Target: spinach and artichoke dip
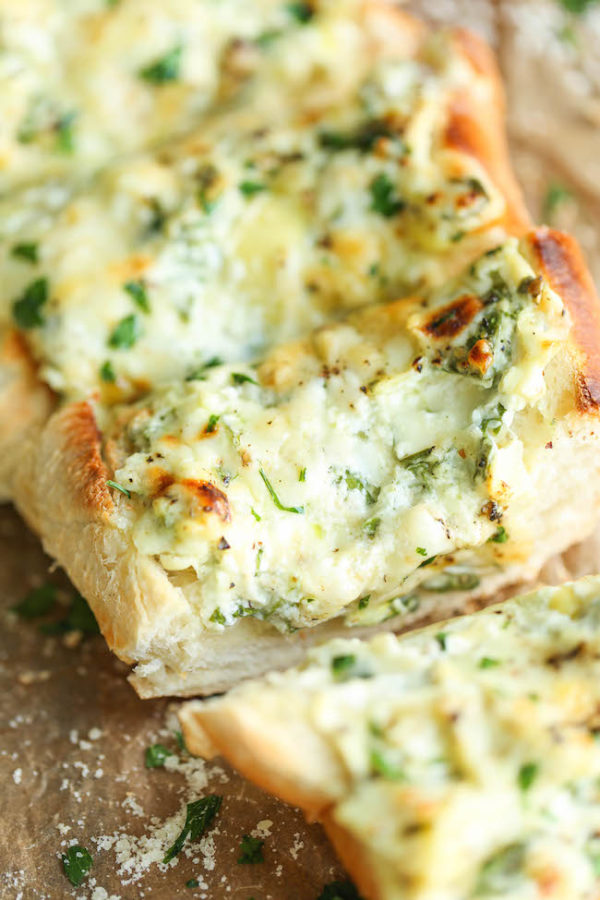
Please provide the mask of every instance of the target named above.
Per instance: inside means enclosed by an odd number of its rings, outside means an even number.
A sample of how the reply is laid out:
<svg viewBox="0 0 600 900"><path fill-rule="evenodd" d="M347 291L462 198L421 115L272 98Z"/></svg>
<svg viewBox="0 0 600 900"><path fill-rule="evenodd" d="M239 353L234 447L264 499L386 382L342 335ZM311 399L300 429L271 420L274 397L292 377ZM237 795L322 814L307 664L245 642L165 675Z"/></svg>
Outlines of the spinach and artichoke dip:
<svg viewBox="0 0 600 900"><path fill-rule="evenodd" d="M206 118L203 127L184 139L112 165L88 188L47 215L27 215L20 209L3 216L4 253L1 265L4 315L24 332L48 384L69 399L100 390L106 404L134 397L171 378L191 377L211 360L249 359L272 345L302 335L348 309L431 289L487 247L502 240L506 201L478 160L448 144L446 131L450 98L467 89L472 70L455 47L451 35L437 34L428 39L418 59L386 58L375 62L345 93L344 102L304 108L293 103L274 116L257 100ZM336 41L329 48L337 58Z"/></svg>
<svg viewBox="0 0 600 900"><path fill-rule="evenodd" d="M260 754L266 743L275 748L284 731L295 736L295 751L277 757L277 769L301 790L315 784L329 800L329 819L351 838L346 863L380 900L500 900L591 900L597 896L600 861L600 745L598 741L600 696L600 578L593 577L557 588L547 588L487 610L398 638L384 633L367 642L337 639L312 650L303 667L242 686L223 699L205 704L211 730L218 734L220 710L235 723L236 710L252 712L252 724L238 735L259 783L265 764ZM198 724L203 725L203 705L197 703Z"/></svg>
<svg viewBox="0 0 600 900"><path fill-rule="evenodd" d="M414 610L420 592L475 589L480 579L533 556L531 528L543 527L544 509L555 501L545 448L554 440L557 453L566 434L563 390L549 391L547 374L569 335L570 319L560 298L534 273L514 238L483 256L459 278L425 300L409 299L352 314L345 322L323 327L303 342L279 347L262 363L215 365L210 360L184 381L162 388L141 403L98 414L118 506L117 526L127 532L140 552L158 559L208 629L226 629L247 615L268 621L284 631L309 626L343 615L350 624L373 624Z"/></svg>

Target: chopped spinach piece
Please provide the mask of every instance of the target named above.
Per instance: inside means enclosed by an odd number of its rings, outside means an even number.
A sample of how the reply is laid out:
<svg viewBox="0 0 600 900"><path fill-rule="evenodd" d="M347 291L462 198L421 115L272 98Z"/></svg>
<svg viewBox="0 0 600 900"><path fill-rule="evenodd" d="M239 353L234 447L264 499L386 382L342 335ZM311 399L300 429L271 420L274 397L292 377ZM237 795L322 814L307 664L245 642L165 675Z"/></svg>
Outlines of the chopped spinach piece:
<svg viewBox="0 0 600 900"><path fill-rule="evenodd" d="M106 482L107 486L117 490L128 498L132 497L131 496L131 492L126 488L120 484L112 480L108 479Z"/></svg>
<svg viewBox="0 0 600 900"><path fill-rule="evenodd" d="M164 56L156 60L140 70L139 73L140 78L154 85L160 85L175 81L179 78L181 61L182 50L181 46L177 46L170 51Z"/></svg>
<svg viewBox="0 0 600 900"><path fill-rule="evenodd" d="M33 264L37 263L39 258L38 253L39 247L37 243L31 242L22 242L14 245L11 249L11 255L16 258L26 261Z"/></svg>
<svg viewBox="0 0 600 900"><path fill-rule="evenodd" d="M364 494L367 505L372 505L377 501L381 488L370 485L359 476L347 469L346 468L343 478L348 490L356 490L360 491ZM339 477L336 483L340 483L343 479Z"/></svg>
<svg viewBox="0 0 600 900"><path fill-rule="evenodd" d="M531 787L537 776L539 771L539 765L534 762L529 762L521 766L518 775L518 784L521 790L524 792L528 791Z"/></svg>
<svg viewBox="0 0 600 900"><path fill-rule="evenodd" d="M236 861L240 864L256 864L264 862L263 848L265 841L261 839L250 836L252 835L245 834L240 844L240 855Z"/></svg>
<svg viewBox="0 0 600 900"><path fill-rule="evenodd" d="M164 767L166 758L173 755L171 751L161 743L157 743L147 747L145 753L145 764L146 768L153 768Z"/></svg>
<svg viewBox="0 0 600 900"><path fill-rule="evenodd" d="M118 349L130 349L136 342L142 333L137 315L131 314L120 320L114 328L108 340L108 344L111 348Z"/></svg>
<svg viewBox="0 0 600 900"><path fill-rule="evenodd" d="M167 863L180 853L188 836L191 841L195 841L202 837L212 823L222 804L222 796L212 794L188 804L187 803L186 819L182 830L173 844L167 851L163 859L163 863Z"/></svg>
<svg viewBox="0 0 600 900"><path fill-rule="evenodd" d="M304 514L304 506L284 506L281 502L272 485L261 467L259 473L277 509L287 512L298 514Z"/></svg>
<svg viewBox="0 0 600 900"><path fill-rule="evenodd" d="M184 885L188 888L195 888L199 887L199 883L198 879L194 878L190 878Z"/></svg>
<svg viewBox="0 0 600 900"><path fill-rule="evenodd" d="M40 626L40 631L45 634L54 635L64 634L73 631L78 631L84 634L92 635L101 633L94 615L87 602L80 593L75 593L72 598L69 608L65 616L57 621L51 622Z"/></svg>
<svg viewBox="0 0 600 900"><path fill-rule="evenodd" d="M473 573L465 572L455 572L445 571L433 576L421 584L424 590L439 593L447 592L455 590L460 591L472 590L479 586L480 580L478 576Z"/></svg>
<svg viewBox="0 0 600 900"><path fill-rule="evenodd" d="M211 414L208 420L204 430L206 434L210 434L215 432L219 421L220 417L219 415Z"/></svg>
<svg viewBox="0 0 600 900"><path fill-rule="evenodd" d="M376 212L387 218L391 218L401 212L405 207L404 201L400 199L396 193L395 188L389 177L385 174L381 173L372 180L369 188L372 200L371 205L371 210Z"/></svg>
<svg viewBox="0 0 600 900"><path fill-rule="evenodd" d="M222 625L226 625L226 619L218 606L213 612L210 617L210 621Z"/></svg>
<svg viewBox="0 0 600 900"><path fill-rule="evenodd" d="M21 601L11 607L12 611L16 612L19 617L25 619L32 619L44 615L52 610L56 601L56 587L50 583L46 583L28 592Z"/></svg>
<svg viewBox="0 0 600 900"><path fill-rule="evenodd" d="M240 385L246 383L250 383L257 386L260 386L258 382L254 379L248 375L244 373L235 372L231 375L233 384Z"/></svg>
<svg viewBox="0 0 600 900"><path fill-rule="evenodd" d="M495 411L490 413L490 415L482 419L480 426L481 430L484 435L490 432L496 436L500 431L503 423L502 418L507 409L500 402L497 406Z"/></svg>
<svg viewBox="0 0 600 900"><path fill-rule="evenodd" d="M13 316L17 325L23 329L29 329L44 325L44 320L42 314L42 310L48 299L49 293L48 280L42 277L29 284L19 299L14 302L12 308Z"/></svg>
<svg viewBox="0 0 600 900"><path fill-rule="evenodd" d="M372 677L373 673L364 661L359 660L354 654L342 654L332 658L331 663L331 667L332 673L336 681L345 681L354 678L359 678L363 679Z"/></svg>
<svg viewBox="0 0 600 900"><path fill-rule="evenodd" d="M93 864L93 858L87 849L79 845L74 845L69 847L66 853L61 854L62 861L64 872L71 884L76 887L80 886L87 875Z"/></svg>
<svg viewBox="0 0 600 900"><path fill-rule="evenodd" d="M150 313L150 306L145 286L142 281L128 281L123 286L124 291L130 295L136 305L145 313Z"/></svg>
<svg viewBox="0 0 600 900"><path fill-rule="evenodd" d="M405 457L400 460L400 465L412 473L416 480L422 488L428 488L440 464L440 460L433 454L434 448L433 446Z"/></svg>

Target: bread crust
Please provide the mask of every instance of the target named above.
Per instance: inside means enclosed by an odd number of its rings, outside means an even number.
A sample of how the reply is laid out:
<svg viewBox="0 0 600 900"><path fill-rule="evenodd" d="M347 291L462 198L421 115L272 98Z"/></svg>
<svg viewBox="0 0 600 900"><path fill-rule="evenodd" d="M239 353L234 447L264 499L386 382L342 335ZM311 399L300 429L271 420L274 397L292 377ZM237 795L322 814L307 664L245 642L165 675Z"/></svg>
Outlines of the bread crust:
<svg viewBox="0 0 600 900"><path fill-rule="evenodd" d="M25 341L17 331L10 329L0 336L0 503L9 500L12 492L11 487L14 470L29 432L40 428L50 414L56 399L49 388L38 378L36 366Z"/></svg>

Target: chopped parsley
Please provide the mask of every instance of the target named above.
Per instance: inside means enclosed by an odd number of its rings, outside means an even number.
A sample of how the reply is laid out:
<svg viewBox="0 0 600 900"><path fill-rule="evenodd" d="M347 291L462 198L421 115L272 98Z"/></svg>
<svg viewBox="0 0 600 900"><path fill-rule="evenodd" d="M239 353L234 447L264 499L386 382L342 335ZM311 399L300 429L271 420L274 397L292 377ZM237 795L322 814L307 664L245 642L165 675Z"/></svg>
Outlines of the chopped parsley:
<svg viewBox="0 0 600 900"><path fill-rule="evenodd" d="M198 879L194 878L190 878L184 885L188 888L195 888L199 887L199 883Z"/></svg>
<svg viewBox="0 0 600 900"><path fill-rule="evenodd" d="M208 420L204 430L206 434L210 434L216 431L220 416L215 414L211 414Z"/></svg>
<svg viewBox="0 0 600 900"><path fill-rule="evenodd" d="M355 667L357 660L355 655L351 654L341 655L332 658L331 665L332 672L337 676L346 674L350 670Z"/></svg>
<svg viewBox="0 0 600 900"><path fill-rule="evenodd" d="M489 657L483 657L479 663L479 668L483 669L487 669L496 667L500 665L500 661L496 659Z"/></svg>
<svg viewBox="0 0 600 900"><path fill-rule="evenodd" d="M267 190L267 186L263 183L251 181L244 181L239 184L239 189L242 194L247 197L251 197Z"/></svg>
<svg viewBox="0 0 600 900"><path fill-rule="evenodd" d="M37 243L31 242L22 242L14 245L11 249L11 255L16 258L20 259L33 264L37 263L39 258L38 253L39 248Z"/></svg>
<svg viewBox="0 0 600 900"><path fill-rule="evenodd" d="M77 112L69 112L60 117L55 126L56 132L56 149L61 153L68 155L72 154L75 148L74 133L74 127L77 116Z"/></svg>
<svg viewBox="0 0 600 900"><path fill-rule="evenodd" d="M209 621L222 625L226 625L226 619L218 606L213 612L210 617Z"/></svg>
<svg viewBox="0 0 600 900"><path fill-rule="evenodd" d="M521 766L518 775L518 785L523 792L527 792L531 787L537 777L539 770L539 765L534 762L529 762Z"/></svg>
<svg viewBox="0 0 600 900"><path fill-rule="evenodd" d="M363 523L362 530L365 535L370 538L374 537L381 523L381 519L378 517L373 517Z"/></svg>
<svg viewBox="0 0 600 900"><path fill-rule="evenodd" d="M124 291L130 295L136 305L145 313L150 313L150 306L145 286L143 282L134 280L126 282L123 286Z"/></svg>
<svg viewBox="0 0 600 900"><path fill-rule="evenodd" d="M380 488L371 485L366 482L359 476L347 469L344 474L344 480L348 490L359 490L364 494L367 505L373 505L377 500L380 492ZM340 483L341 479L340 477L336 483Z"/></svg>
<svg viewBox="0 0 600 900"><path fill-rule="evenodd" d="M298 479L299 482L305 482L306 480L306 467L303 467L303 468L299 470L299 474Z"/></svg>
<svg viewBox="0 0 600 900"><path fill-rule="evenodd" d="M240 385L246 383L250 383L259 386L259 383L254 379L248 375L244 373L235 372L231 375L233 384Z"/></svg>
<svg viewBox="0 0 600 900"><path fill-rule="evenodd" d="M387 218L391 218L401 212L405 207L405 203L397 195L393 183L386 174L382 173L373 179L369 187L372 201L371 204L371 210L378 213Z"/></svg>
<svg viewBox="0 0 600 900"><path fill-rule="evenodd" d="M53 609L56 601L56 587L50 583L46 583L28 592L21 601L11 607L11 610L16 613L21 618L29 620L35 618L45 615Z"/></svg>
<svg viewBox="0 0 600 900"><path fill-rule="evenodd" d="M366 595L363 597L359 598L358 603L358 609L361 610L366 608L369 604L371 595Z"/></svg>
<svg viewBox="0 0 600 900"><path fill-rule="evenodd" d="M199 380L206 380L206 370L222 365L223 361L220 357L214 356L201 365L200 367L196 369L186 377L186 381Z"/></svg>
<svg viewBox="0 0 600 900"><path fill-rule="evenodd" d="M47 623L40 626L40 631L45 634L52 635L58 635L67 633L73 631L77 631L88 635L99 634L100 630L98 624L92 611L84 597L80 593L75 593L72 598L69 608L65 616L57 621Z"/></svg>
<svg viewBox="0 0 600 900"><path fill-rule="evenodd" d="M190 752L187 749L183 735L182 730L178 730L174 732L174 736L177 743L179 749L186 753Z"/></svg>
<svg viewBox="0 0 600 900"><path fill-rule="evenodd" d="M354 654L342 654L332 658L331 663L331 667L332 673L336 681L345 681L354 678L369 678L373 676L373 672L369 668L364 661L359 660Z"/></svg>
<svg viewBox="0 0 600 900"><path fill-rule="evenodd" d="M355 886L349 881L334 881L324 886L322 891L317 900L362 900Z"/></svg>
<svg viewBox="0 0 600 900"><path fill-rule="evenodd" d="M161 743L157 743L147 747L145 753L145 764L146 768L153 768L164 767L165 761L168 757L173 755L171 751Z"/></svg>
<svg viewBox="0 0 600 900"><path fill-rule="evenodd" d="M265 841L261 839L253 837L245 833L240 844L240 855L236 861L240 864L256 864L264 862L263 849Z"/></svg>
<svg viewBox="0 0 600 900"><path fill-rule="evenodd" d="M573 193L568 187L558 182L552 182L548 187L543 202L543 217L551 223L557 212L561 206L568 201L573 199Z"/></svg>
<svg viewBox="0 0 600 900"><path fill-rule="evenodd" d="M30 283L25 290L19 299L14 302L12 308L13 316L17 325L23 329L29 329L44 325L44 320L42 314L42 309L47 302L49 293L48 286L48 280L43 277Z"/></svg>
<svg viewBox="0 0 600 900"><path fill-rule="evenodd" d="M416 549L416 553L424 557L428 557L428 553L426 549L421 547L417 547Z"/></svg>
<svg viewBox="0 0 600 900"><path fill-rule="evenodd" d="M563 8L569 12L579 15L583 13L596 2L599 0L559 0L559 2L563 7Z"/></svg>
<svg viewBox="0 0 600 900"><path fill-rule="evenodd" d="M390 780L397 781L405 780L405 772L398 766L393 763L378 749L372 749L370 755L370 764L372 772Z"/></svg>
<svg viewBox="0 0 600 900"><path fill-rule="evenodd" d="M435 638L440 647L442 651L446 651L447 647L447 634L444 632L440 632L435 635Z"/></svg>
<svg viewBox="0 0 600 900"><path fill-rule="evenodd" d="M134 345L140 336L141 332L139 321L137 315L132 314L125 317L119 321L113 330L108 340L108 345L113 348L118 349L129 349Z"/></svg>
<svg viewBox="0 0 600 900"><path fill-rule="evenodd" d="M177 46L170 51L164 56L156 60L140 70L139 75L140 78L154 85L161 85L175 81L179 78L180 72L181 58L182 50L181 46Z"/></svg>
<svg viewBox="0 0 600 900"><path fill-rule="evenodd" d="M222 804L222 797L218 795L209 795L196 801L187 804L186 818L182 831L164 856L163 863L167 863L180 853L189 835L190 841L195 841L202 837L212 823Z"/></svg>
<svg viewBox="0 0 600 900"><path fill-rule="evenodd" d="M256 521L261 521L262 517L257 513L253 507L250 508L252 515Z"/></svg>
<svg viewBox="0 0 600 900"><path fill-rule="evenodd" d="M319 137L320 145L325 149L333 151L342 151L350 149L355 149L363 153L371 151L378 140L382 138L390 138L394 136L385 120L372 119L364 123L354 130L346 132L322 131Z"/></svg>
<svg viewBox="0 0 600 900"><path fill-rule="evenodd" d="M489 542L498 543L503 543L507 542L509 536L504 527L505 526L499 526L494 534L488 539L488 544Z"/></svg>
<svg viewBox="0 0 600 900"><path fill-rule="evenodd" d="M294 18L301 24L306 24L314 17L315 11L311 3L305 2L291 2L286 5L286 8L290 15Z"/></svg>
<svg viewBox="0 0 600 900"><path fill-rule="evenodd" d="M277 509L287 512L298 514L304 514L304 506L284 506L281 502L272 485L262 468L259 469L259 473Z"/></svg>
<svg viewBox="0 0 600 900"><path fill-rule="evenodd" d="M106 383L116 383L116 374L113 367L111 362L107 359L100 368L99 373L101 380Z"/></svg>
<svg viewBox="0 0 600 900"><path fill-rule="evenodd" d="M131 492L126 488L120 484L112 480L108 479L106 482L107 486L112 488L120 492L128 498L132 497L131 496Z"/></svg>
<svg viewBox="0 0 600 900"><path fill-rule="evenodd" d="M87 875L93 864L93 858L87 849L79 845L74 845L69 847L66 853L61 854L64 873L74 887L79 887Z"/></svg>

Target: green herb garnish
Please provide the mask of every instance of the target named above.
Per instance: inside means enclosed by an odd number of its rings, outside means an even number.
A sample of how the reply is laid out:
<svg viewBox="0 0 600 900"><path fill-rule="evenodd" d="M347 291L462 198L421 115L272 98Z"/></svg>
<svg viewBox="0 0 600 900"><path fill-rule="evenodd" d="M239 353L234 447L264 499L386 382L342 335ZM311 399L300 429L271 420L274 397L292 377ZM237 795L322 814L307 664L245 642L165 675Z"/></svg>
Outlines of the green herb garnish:
<svg viewBox="0 0 600 900"><path fill-rule="evenodd" d="M150 313L150 306L145 286L142 281L128 281L123 286L124 291L129 294L139 308L146 313Z"/></svg>
<svg viewBox="0 0 600 900"><path fill-rule="evenodd" d="M299 474L298 481L301 482L305 482L306 480L306 467L303 468L299 470Z"/></svg>
<svg viewBox="0 0 600 900"><path fill-rule="evenodd" d="M130 349L136 342L142 333L137 315L132 314L125 317L118 322L108 339L108 344L111 348L120 349Z"/></svg>
<svg viewBox="0 0 600 900"><path fill-rule="evenodd" d="M260 386L258 382L254 379L248 375L244 373L234 372L231 377L232 377L232 382L236 385L240 385L246 383L250 383L255 385Z"/></svg>
<svg viewBox="0 0 600 900"><path fill-rule="evenodd" d="M286 507L282 504L271 483L262 469L259 469L259 473L275 505L279 510L297 514L304 514L304 506L293 507L295 506Z"/></svg>
<svg viewBox="0 0 600 900"><path fill-rule="evenodd" d="M243 181L238 186L241 193L248 198L267 190L267 186L262 183L250 181Z"/></svg>
<svg viewBox="0 0 600 900"><path fill-rule="evenodd" d="M77 113L73 112L69 112L62 116L55 125L56 133L56 147L59 152L69 155L73 153L75 145L74 138L74 129L75 121L77 117Z"/></svg>
<svg viewBox="0 0 600 900"><path fill-rule="evenodd" d="M286 4L286 8L290 15L296 19L301 24L306 24L314 17L315 11L311 3L305 2L291 2Z"/></svg>
<svg viewBox="0 0 600 900"><path fill-rule="evenodd" d="M199 380L206 380L206 370L223 364L223 360L216 356L208 360L186 377L186 381Z"/></svg>
<svg viewBox="0 0 600 900"><path fill-rule="evenodd" d="M378 749L372 749L370 755L370 764L372 772L390 780L397 781L403 781L406 777L404 771L398 766L393 763Z"/></svg>
<svg viewBox="0 0 600 900"><path fill-rule="evenodd" d="M432 455L434 448L433 446L407 456L400 460L400 464L406 469L413 474L415 478L423 488L429 487L431 479L435 476L436 471L441 462L436 457Z"/></svg>
<svg viewBox="0 0 600 900"><path fill-rule="evenodd" d="M11 249L11 255L16 258L21 259L30 263L34 264L38 262L38 244L33 242L22 242L14 245Z"/></svg>
<svg viewBox="0 0 600 900"><path fill-rule="evenodd" d="M564 185L557 182L553 182L548 187L543 202L543 217L551 222L555 216L560 207L566 202L573 199L573 194L571 190Z"/></svg>
<svg viewBox="0 0 600 900"><path fill-rule="evenodd" d="M446 651L447 647L447 634L443 632L435 634L435 638L439 645L442 651Z"/></svg>
<svg viewBox="0 0 600 900"><path fill-rule="evenodd" d="M100 368L99 373L101 380L106 383L114 383L116 380L116 374L112 365L111 361L105 361Z"/></svg>
<svg viewBox="0 0 600 900"><path fill-rule="evenodd" d="M112 480L108 479L106 482L107 486L117 490L128 498L132 497L131 496L131 492L126 488L120 484Z"/></svg>
<svg viewBox="0 0 600 900"><path fill-rule="evenodd" d="M226 619L218 606L213 612L210 617L209 621L222 625L226 625Z"/></svg>
<svg viewBox="0 0 600 900"><path fill-rule="evenodd" d="M67 633L73 631L78 631L84 634L92 635L101 633L98 624L92 611L84 597L80 593L75 593L72 598L69 608L65 616L57 621L47 623L40 626L40 631L45 634L52 635L58 635Z"/></svg>
<svg viewBox="0 0 600 900"><path fill-rule="evenodd" d="M236 861L240 864L255 864L264 862L263 849L265 841L247 834L245 834L240 844L240 855Z"/></svg>
<svg viewBox="0 0 600 900"><path fill-rule="evenodd" d="M211 414L206 425L204 430L206 434L210 434L215 432L219 421L220 417L219 415Z"/></svg>
<svg viewBox="0 0 600 900"><path fill-rule="evenodd" d="M47 583L29 591L21 601L10 608L21 618L26 619L33 619L44 615L52 610L56 601L56 588L52 583Z"/></svg>
<svg viewBox="0 0 600 900"><path fill-rule="evenodd" d="M14 302L12 308L12 313L17 325L23 329L29 329L43 325L42 308L47 302L49 293L48 286L48 280L45 278L39 278L28 285L21 297Z"/></svg>
<svg viewBox="0 0 600 900"><path fill-rule="evenodd" d="M140 78L154 85L160 85L175 81L179 78L181 60L182 48L179 46L174 48L161 58L156 60L139 71Z"/></svg>
<svg viewBox="0 0 600 900"><path fill-rule="evenodd" d="M428 557L428 553L426 549L421 547L417 547L416 549L416 553L424 557Z"/></svg>
<svg viewBox="0 0 600 900"><path fill-rule="evenodd" d="M209 795L196 801L187 804L186 818L182 831L164 856L163 863L167 863L180 853L188 836L191 841L195 841L202 837L212 823L222 804L222 797L218 795Z"/></svg>
<svg viewBox="0 0 600 900"><path fill-rule="evenodd" d="M583 13L590 7L595 4L599 0L558 0L564 9L577 15L581 15Z"/></svg>
<svg viewBox="0 0 600 900"><path fill-rule="evenodd" d="M377 500L380 492L380 488L371 485L366 482L359 476L346 469L344 475L344 480L348 490L358 490L364 493L367 505L373 505ZM336 482L338 483L341 481L341 477Z"/></svg>
<svg viewBox="0 0 600 900"><path fill-rule="evenodd" d="M376 212L387 218L393 217L405 208L405 203L397 196L394 185L388 176L383 173L374 178L371 183L369 188L372 200L371 206L371 210Z"/></svg>
<svg viewBox="0 0 600 900"><path fill-rule="evenodd" d="M67 877L73 886L78 887L87 875L93 864L93 858L87 849L79 845L75 845L68 848L66 853L61 854L64 872Z"/></svg>
<svg viewBox="0 0 600 900"><path fill-rule="evenodd" d="M505 526L499 526L494 534L488 540L488 542L499 543L503 543L507 542L509 536L504 527Z"/></svg>
<svg viewBox="0 0 600 900"><path fill-rule="evenodd" d="M539 771L539 765L533 761L522 765L518 774L518 784L521 790L524 792L528 791L531 787L537 776Z"/></svg>
<svg viewBox="0 0 600 900"><path fill-rule="evenodd" d="M350 149L355 149L363 153L369 152L380 138L389 138L394 137L388 124L383 120L372 119L352 131L344 132L323 131L319 137L320 145L324 148L333 151L342 151Z"/></svg>
<svg viewBox="0 0 600 900"><path fill-rule="evenodd" d="M487 669L496 667L500 665L500 661L496 659L488 657L483 657L479 663L479 668L483 669Z"/></svg>
<svg viewBox="0 0 600 900"><path fill-rule="evenodd" d="M370 678L373 674L364 661L359 660L354 654L342 654L332 658L331 663L331 669L336 681L345 681L351 678Z"/></svg>
<svg viewBox="0 0 600 900"><path fill-rule="evenodd" d="M381 523L381 519L378 517L373 517L363 523L362 530L364 534L370 538L374 537Z"/></svg>
<svg viewBox="0 0 600 900"><path fill-rule="evenodd" d="M195 878L190 878L184 885L188 888L195 888L199 887L199 881Z"/></svg>
<svg viewBox="0 0 600 900"><path fill-rule="evenodd" d="M147 747L145 753L145 764L146 768L153 768L164 767L165 761L168 757L173 755L171 751L161 743L157 743Z"/></svg>
<svg viewBox="0 0 600 900"><path fill-rule="evenodd" d="M324 887L317 900L362 900L362 898L353 884L349 881L334 881Z"/></svg>
<svg viewBox="0 0 600 900"><path fill-rule="evenodd" d="M369 605L371 595L367 595L358 599L358 609L361 610L365 608Z"/></svg>

